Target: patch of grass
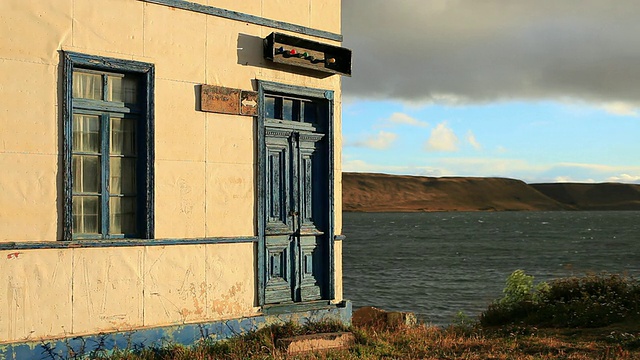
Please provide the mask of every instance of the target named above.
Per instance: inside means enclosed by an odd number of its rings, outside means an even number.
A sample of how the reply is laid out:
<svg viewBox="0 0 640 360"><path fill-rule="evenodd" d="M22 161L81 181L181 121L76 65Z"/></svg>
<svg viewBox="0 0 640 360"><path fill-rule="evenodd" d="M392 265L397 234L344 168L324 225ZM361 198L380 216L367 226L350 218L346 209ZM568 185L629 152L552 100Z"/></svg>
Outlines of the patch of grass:
<svg viewBox="0 0 640 360"><path fill-rule="evenodd" d="M276 325L245 335L219 342L204 342L193 347L167 346L161 349L147 349L140 352L115 352L109 359L135 360L230 359L270 359L274 360L295 359L333 359L337 360L358 359L541 359L640 359L640 353L637 341L639 334L638 323L625 325L615 325L603 328L572 329L538 328L521 325L515 325L486 329L479 326L453 325L446 328L433 327L422 324L414 327L383 328L375 327L351 328L356 340L352 347L346 350L313 353L289 356L275 346L278 338L304 334L308 331L338 331L346 329L339 325L314 324L308 327L291 324Z"/></svg>
<svg viewBox="0 0 640 360"><path fill-rule="evenodd" d="M357 342L350 351L341 353L336 359L514 359L556 359L560 358L581 359L640 359L640 351L629 344L612 341L606 338L607 331L600 331L597 335L594 328L590 337L574 336L562 333L561 329L549 329L539 330L534 328L520 327L497 331L484 329L477 327L472 332L465 327L462 331L454 326L443 328L422 325L412 328L403 328L379 332L372 328L358 329L355 333L362 332L356 337ZM323 355L316 355L316 359L323 359Z"/></svg>

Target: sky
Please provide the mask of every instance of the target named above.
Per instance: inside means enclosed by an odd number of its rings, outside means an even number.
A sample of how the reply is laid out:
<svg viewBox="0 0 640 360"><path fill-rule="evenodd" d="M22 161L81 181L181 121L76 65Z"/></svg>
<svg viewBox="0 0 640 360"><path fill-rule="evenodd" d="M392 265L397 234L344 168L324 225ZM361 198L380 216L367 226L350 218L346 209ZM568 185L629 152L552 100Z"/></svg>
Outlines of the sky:
<svg viewBox="0 0 640 360"><path fill-rule="evenodd" d="M640 0L342 0L344 46L353 50L353 77L343 77L343 171L372 172L432 176L453 176L510 177L531 183L548 182L611 182L640 183L640 20Z"/></svg>

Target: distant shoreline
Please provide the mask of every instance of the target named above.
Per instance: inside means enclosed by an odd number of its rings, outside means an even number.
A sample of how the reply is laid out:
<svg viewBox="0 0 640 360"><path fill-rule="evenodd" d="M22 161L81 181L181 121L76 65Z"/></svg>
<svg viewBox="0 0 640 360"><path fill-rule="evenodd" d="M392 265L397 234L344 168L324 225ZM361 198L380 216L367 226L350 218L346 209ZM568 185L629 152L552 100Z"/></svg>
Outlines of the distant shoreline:
<svg viewBox="0 0 640 360"><path fill-rule="evenodd" d="M343 194L343 212L406 212L523 211L591 211L614 210L640 210L640 184L606 183L591 184L583 183L558 183L528 184L520 180L506 178L456 177L431 177L344 172L342 176Z"/></svg>

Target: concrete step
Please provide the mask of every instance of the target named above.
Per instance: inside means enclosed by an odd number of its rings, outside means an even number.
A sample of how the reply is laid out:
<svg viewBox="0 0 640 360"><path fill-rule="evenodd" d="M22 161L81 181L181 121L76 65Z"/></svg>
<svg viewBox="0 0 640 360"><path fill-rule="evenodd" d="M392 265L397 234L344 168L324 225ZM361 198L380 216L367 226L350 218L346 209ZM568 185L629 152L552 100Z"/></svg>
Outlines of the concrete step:
<svg viewBox="0 0 640 360"><path fill-rule="evenodd" d="M322 351L342 349L346 349L353 343L355 339L353 334L349 332L335 332L331 333L323 333L308 335L304 335L280 339L278 341L278 345L281 349L285 349L289 355L315 351Z"/></svg>

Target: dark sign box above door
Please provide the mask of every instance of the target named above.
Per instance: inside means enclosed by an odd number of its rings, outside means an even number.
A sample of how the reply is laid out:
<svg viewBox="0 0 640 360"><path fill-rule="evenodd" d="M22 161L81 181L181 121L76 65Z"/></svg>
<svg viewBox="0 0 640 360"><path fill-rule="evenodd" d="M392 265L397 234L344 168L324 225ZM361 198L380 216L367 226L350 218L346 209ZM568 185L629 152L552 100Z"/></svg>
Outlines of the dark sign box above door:
<svg viewBox="0 0 640 360"><path fill-rule="evenodd" d="M264 57L276 63L285 64L319 71L327 73L351 76L352 62L352 54L351 50L344 48L321 43L296 37L274 32L264 39Z"/></svg>

